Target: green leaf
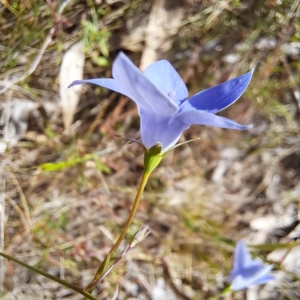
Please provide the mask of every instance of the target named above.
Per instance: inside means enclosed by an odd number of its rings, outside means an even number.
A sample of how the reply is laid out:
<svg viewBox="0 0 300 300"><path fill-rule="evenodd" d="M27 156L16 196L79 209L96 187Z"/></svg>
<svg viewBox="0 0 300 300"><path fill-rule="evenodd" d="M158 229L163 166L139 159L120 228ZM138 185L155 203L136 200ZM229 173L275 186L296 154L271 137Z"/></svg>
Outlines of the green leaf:
<svg viewBox="0 0 300 300"><path fill-rule="evenodd" d="M64 161L47 163L41 164L41 165L37 167L39 168L46 172L60 171L71 167L83 162L94 159L96 163L97 169L106 173L110 173L110 170L106 165L102 164L102 163L97 155L98 154L87 154L82 157L78 157Z"/></svg>
<svg viewBox="0 0 300 300"><path fill-rule="evenodd" d="M269 243L258 245L252 246L250 247L258 250L267 251L272 251L278 249L292 249L300 246L300 242L290 242L288 243L281 243L269 244Z"/></svg>
<svg viewBox="0 0 300 300"><path fill-rule="evenodd" d="M109 64L108 60L104 57L102 56L98 56L100 57L93 56L92 58L93 62L100 66L104 67L109 65Z"/></svg>

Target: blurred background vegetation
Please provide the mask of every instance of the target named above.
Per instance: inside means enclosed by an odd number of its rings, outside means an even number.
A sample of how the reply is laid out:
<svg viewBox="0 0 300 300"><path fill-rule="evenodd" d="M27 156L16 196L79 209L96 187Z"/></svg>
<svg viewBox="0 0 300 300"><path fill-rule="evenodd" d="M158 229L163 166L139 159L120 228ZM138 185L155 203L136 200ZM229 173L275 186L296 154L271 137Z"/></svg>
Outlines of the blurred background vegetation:
<svg viewBox="0 0 300 300"><path fill-rule="evenodd" d="M231 269L234 244L240 238L252 246L253 255L274 264L276 281L262 287L236 293L232 299L300 299L300 251L299 203L300 195L300 140L299 136L300 92L300 0L152 0L98 0L74 1L0 0L0 6L0 224L1 228L0 247L5 252L48 272L83 287L91 281L97 268L120 231L127 217L143 167L143 151L139 145L129 143L116 135L138 138L139 134L139 120L135 105L126 97L95 86L86 86L74 94L65 94L73 73L84 72L84 78L110 77L112 63L119 51L123 51L141 68L158 59L167 58L180 73L192 94L255 68L254 76L246 92L239 101L221 114L243 124L253 123L253 128L246 133L194 125L183 134L182 141L200 136L201 140L178 148L167 156L151 178L130 231L131 237L143 223L150 227L152 234L130 252L105 280L98 285L95 294L100 299L112 299L118 284L118 299L206 299L218 293ZM1 299L81 299L76 293L1 258L0 263ZM61 63L71 53L68 65ZM74 51L74 44L83 46Z"/></svg>

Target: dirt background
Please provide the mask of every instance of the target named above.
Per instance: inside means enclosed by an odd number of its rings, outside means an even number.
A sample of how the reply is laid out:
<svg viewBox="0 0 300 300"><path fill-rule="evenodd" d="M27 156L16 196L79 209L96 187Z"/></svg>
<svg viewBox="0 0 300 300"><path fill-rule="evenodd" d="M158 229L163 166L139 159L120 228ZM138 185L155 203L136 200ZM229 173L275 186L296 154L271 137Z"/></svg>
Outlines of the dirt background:
<svg viewBox="0 0 300 300"><path fill-rule="evenodd" d="M168 154L151 178L126 241L122 244L121 250L143 223L150 227L152 233L124 257L121 263L97 287L94 293L99 299L163 299L208 299L221 290L232 266L234 245L238 239L246 240L254 256L274 265L275 281L261 287L235 293L230 299L300 299L300 251L299 201L300 193L300 140L299 136L300 90L300 1L179 0L127 1L112 0L55 2L32 0L11 1L1 0L0 6L0 247L2 251L51 274L83 287L91 281L97 268L117 237L128 215L143 168L143 149L137 145L115 135L139 138L139 120L134 103L126 97L98 87L86 85L72 93L66 87L75 75L91 78L111 77L111 64L119 51L124 51L141 69L159 59L166 58L174 65L188 86L190 95L256 68L251 84L240 100L220 114L243 124L254 124L251 130L241 132L194 125L185 132L180 141L201 138ZM81 295L5 259L0 259L0 299L82 299Z"/></svg>

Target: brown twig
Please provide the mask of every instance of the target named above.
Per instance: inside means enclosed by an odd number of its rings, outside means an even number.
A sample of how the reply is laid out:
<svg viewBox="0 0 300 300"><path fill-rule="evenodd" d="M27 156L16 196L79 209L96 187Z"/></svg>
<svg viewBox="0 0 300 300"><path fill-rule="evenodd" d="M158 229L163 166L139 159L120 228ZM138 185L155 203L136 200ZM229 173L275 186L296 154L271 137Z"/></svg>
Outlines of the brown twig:
<svg viewBox="0 0 300 300"><path fill-rule="evenodd" d="M290 84L290 89L291 87L292 91L293 98L297 106L298 114L300 114L300 89L297 84L290 66L289 65L286 60L286 57L283 57L282 61L286 72L287 73Z"/></svg>

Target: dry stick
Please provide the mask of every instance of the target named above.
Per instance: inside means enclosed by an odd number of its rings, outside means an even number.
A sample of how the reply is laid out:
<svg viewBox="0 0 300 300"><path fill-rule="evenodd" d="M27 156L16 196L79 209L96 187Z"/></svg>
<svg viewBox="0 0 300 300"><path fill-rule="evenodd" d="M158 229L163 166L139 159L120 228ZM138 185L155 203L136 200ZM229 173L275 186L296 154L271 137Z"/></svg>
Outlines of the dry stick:
<svg viewBox="0 0 300 300"><path fill-rule="evenodd" d="M128 230L134 218L138 205L151 172L144 171L140 184L138 189L137 194L132 207L130 214L126 223L122 230L122 231L118 239L113 246L101 264L97 271L93 281L84 289L87 290L91 293L92 292L94 287L97 283L101 277L101 276L107 269L111 258L114 254L125 237Z"/></svg>
<svg viewBox="0 0 300 300"><path fill-rule="evenodd" d="M19 216L22 224L25 229L25 233L30 235L31 233L31 228L28 224L26 217L24 214L24 213L20 207L14 202L12 198L7 195L6 194L5 198L15 211ZM2 250L5 250L3 249L5 248L1 249L1 246L0 249Z"/></svg>
<svg viewBox="0 0 300 300"><path fill-rule="evenodd" d="M18 191L23 208L24 212L24 215L27 222L27 226L29 230L30 234L31 232L32 224L30 212L28 205L27 200L21 187L15 175L11 169L10 169L8 173L12 180L14 185L15 185L17 191Z"/></svg>
<svg viewBox="0 0 300 300"><path fill-rule="evenodd" d="M37 55L33 61L28 71L21 75L17 78L13 80L7 81L0 81L0 84L5 86L1 89L0 90L0 94L4 93L6 91L14 85L19 82L24 80L35 71L35 70L39 64L44 53L46 49L52 41L52 38L54 34L56 29L54 25L50 30L42 46ZM72 0L67 0L62 3L62 4L58 10L58 15L62 14L65 8Z"/></svg>
<svg viewBox="0 0 300 300"><path fill-rule="evenodd" d="M128 252L130 249L130 245L127 245L126 247L120 256L112 263L110 267L107 268L107 269L101 276L97 281L93 281L89 286L85 287L85 290L88 290L89 288L93 288L95 285L96 284L104 279L112 270L112 269L116 267Z"/></svg>
<svg viewBox="0 0 300 300"><path fill-rule="evenodd" d="M5 186L6 182L4 176L4 167L7 162L6 160L2 160L0 164L0 251L4 251L4 237L5 217ZM3 285L4 279L4 275L5 269L3 260L1 257L0 262L0 292L1 290Z"/></svg>
<svg viewBox="0 0 300 300"><path fill-rule="evenodd" d="M96 298L89 293L82 289L64 280L54 276L50 274L38 269L23 262L9 255L2 252L0 252L0 256L1 256L7 259L15 262L20 265L37 273L45 277L61 284L62 285L67 287L75 291L76 291L84 296L88 299L95 300L97 300L97 298Z"/></svg>
<svg viewBox="0 0 300 300"><path fill-rule="evenodd" d="M134 236L130 243L131 244L128 244L122 252L120 256L113 262L101 276L97 281L94 281L85 288L85 290L87 290L94 287L96 283L100 282L101 281L116 267L129 251L133 248L150 234L150 230L149 230L148 226L142 226L139 230Z"/></svg>
<svg viewBox="0 0 300 300"><path fill-rule="evenodd" d="M290 87L292 90L292 94L298 109L298 113L300 113L300 86L299 88L295 79L291 68L287 61L286 57L283 57L282 59L284 67L288 76L288 78L290 82Z"/></svg>
<svg viewBox="0 0 300 300"><path fill-rule="evenodd" d="M5 86L0 90L0 94L4 93L7 90L17 83L24 80L30 75L34 72L40 62L41 59L46 49L51 42L52 41L52 37L55 31L55 27L52 27L47 37L38 53L30 67L28 71L21 75L17 78L13 80L9 81L2 81L1 84Z"/></svg>

